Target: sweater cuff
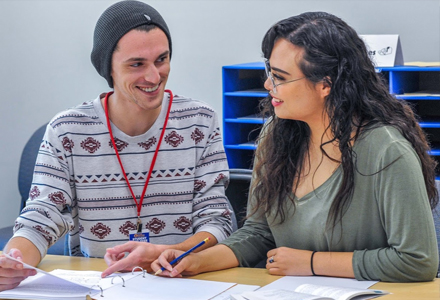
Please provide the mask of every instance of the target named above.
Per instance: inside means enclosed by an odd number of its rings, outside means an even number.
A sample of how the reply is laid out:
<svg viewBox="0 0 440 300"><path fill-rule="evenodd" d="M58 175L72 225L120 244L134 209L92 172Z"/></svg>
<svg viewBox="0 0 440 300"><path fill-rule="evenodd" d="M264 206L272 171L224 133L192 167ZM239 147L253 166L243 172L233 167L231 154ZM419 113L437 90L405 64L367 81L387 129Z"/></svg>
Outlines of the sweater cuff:
<svg viewBox="0 0 440 300"><path fill-rule="evenodd" d="M224 240L228 237L224 231L219 229L219 228L212 226L206 225L202 227L196 232L207 232L211 234L216 238L218 243L222 242Z"/></svg>
<svg viewBox="0 0 440 300"><path fill-rule="evenodd" d="M29 228L24 227L22 228L21 228L15 232L12 238L19 237L20 237L24 238L28 240L36 246L40 253L41 258L42 260L47 253L48 247L48 243L38 232L33 230Z"/></svg>
<svg viewBox="0 0 440 300"><path fill-rule="evenodd" d="M362 281L363 280L373 280L369 274L367 274L367 269L365 265L364 266L366 251L368 250L355 250L353 254L352 263L355 279Z"/></svg>

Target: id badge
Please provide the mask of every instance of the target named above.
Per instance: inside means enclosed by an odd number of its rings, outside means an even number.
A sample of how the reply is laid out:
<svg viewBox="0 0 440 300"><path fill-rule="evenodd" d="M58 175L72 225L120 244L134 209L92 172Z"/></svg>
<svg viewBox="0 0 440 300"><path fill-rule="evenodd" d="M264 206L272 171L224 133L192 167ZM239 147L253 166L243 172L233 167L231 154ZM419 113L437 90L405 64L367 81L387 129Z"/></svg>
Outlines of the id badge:
<svg viewBox="0 0 440 300"><path fill-rule="evenodd" d="M136 231L138 230L133 230L129 231L129 240L132 241L145 242L149 242L149 230L147 229L145 229L140 232Z"/></svg>

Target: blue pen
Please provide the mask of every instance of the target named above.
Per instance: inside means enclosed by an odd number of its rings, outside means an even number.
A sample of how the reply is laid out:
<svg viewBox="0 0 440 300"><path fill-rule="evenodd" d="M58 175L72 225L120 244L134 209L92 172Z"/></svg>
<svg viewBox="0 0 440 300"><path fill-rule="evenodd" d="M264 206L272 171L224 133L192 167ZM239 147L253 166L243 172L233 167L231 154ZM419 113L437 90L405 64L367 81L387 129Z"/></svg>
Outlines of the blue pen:
<svg viewBox="0 0 440 300"><path fill-rule="evenodd" d="M176 263L183 258L199 247L206 243L206 242L210 240L209 236L208 238L206 238L198 244L193 247L173 260L169 263L172 265ZM167 270L163 267L160 267L162 268L157 271L156 271L155 275L157 275L161 273L165 270Z"/></svg>

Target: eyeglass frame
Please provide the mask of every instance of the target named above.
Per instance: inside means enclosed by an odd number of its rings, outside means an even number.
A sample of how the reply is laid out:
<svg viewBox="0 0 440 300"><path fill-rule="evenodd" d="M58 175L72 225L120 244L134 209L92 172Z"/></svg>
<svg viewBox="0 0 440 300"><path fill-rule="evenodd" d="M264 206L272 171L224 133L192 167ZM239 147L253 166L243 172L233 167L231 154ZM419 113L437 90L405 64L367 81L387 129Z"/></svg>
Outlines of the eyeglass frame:
<svg viewBox="0 0 440 300"><path fill-rule="evenodd" d="M276 87L281 85L293 82L303 79L308 77L306 76L300 78L287 81L276 84L275 81L275 80L271 71L271 67L268 59L265 58L264 61L265 66L265 70L267 78L269 78L272 84L272 93L276 94L277 92L277 91Z"/></svg>

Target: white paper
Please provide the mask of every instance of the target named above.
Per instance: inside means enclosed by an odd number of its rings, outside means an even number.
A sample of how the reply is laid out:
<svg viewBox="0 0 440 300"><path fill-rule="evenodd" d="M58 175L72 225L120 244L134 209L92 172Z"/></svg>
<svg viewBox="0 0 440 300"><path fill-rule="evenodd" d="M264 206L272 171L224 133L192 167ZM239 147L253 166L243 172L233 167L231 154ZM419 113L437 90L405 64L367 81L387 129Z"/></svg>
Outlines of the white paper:
<svg viewBox="0 0 440 300"><path fill-rule="evenodd" d="M170 300L205 300L210 299L230 288L236 284L232 283L180 278L170 278L145 274L145 278L142 276L138 276L126 282L125 287L117 286L111 287L104 291L104 300L139 299ZM94 298L99 298L100 293L96 293L91 296Z"/></svg>
<svg viewBox="0 0 440 300"><path fill-rule="evenodd" d="M389 293L383 291L342 287L318 285L306 284L302 284L293 290L281 289L271 289L263 288L255 291L245 292L238 295L232 295L230 299L237 300L319 300L340 300L355 299L357 300L374 298Z"/></svg>
<svg viewBox="0 0 440 300"><path fill-rule="evenodd" d="M84 299L86 294L90 291L90 288L84 287L79 285L71 284L62 279L52 276L47 276L39 272L37 275L30 277L23 281L22 281L20 285L14 289L0 292L0 298L7 299Z"/></svg>
<svg viewBox="0 0 440 300"><path fill-rule="evenodd" d="M232 287L218 295L210 300L230 300L232 295L238 295L244 292L250 291L254 291L260 288L260 286L254 285L237 284Z"/></svg>
<svg viewBox="0 0 440 300"><path fill-rule="evenodd" d="M336 300L343 300L350 299L355 296L360 296L356 298L356 300L373 298L381 295L388 294L387 292L376 290L361 289L347 288L336 287L330 286L320 286L308 284L305 284L298 287L296 291L303 293L310 294L318 296L324 296L329 297Z"/></svg>
<svg viewBox="0 0 440 300"><path fill-rule="evenodd" d="M294 291L297 287L303 284L309 284L330 286L351 288L366 289L379 281L359 281L355 279L343 278L328 277L314 276L285 276L261 288L261 290L270 289L281 289Z"/></svg>
<svg viewBox="0 0 440 300"><path fill-rule="evenodd" d="M106 278L101 278L101 272L97 271L83 271L69 270L57 269L50 272L45 271L20 261L6 254L3 254L8 258L23 264L24 268L29 269L33 269L37 271L37 273L48 276L48 280L55 280L54 278L65 281L64 284L69 285L73 283L85 287L90 288L95 285L99 285L103 290L117 283L123 283L123 280L119 278L122 277L126 281L133 277L137 276L141 272L127 273L115 273L110 275ZM33 277L30 277L22 282L25 282ZM62 284L61 282L58 284Z"/></svg>
<svg viewBox="0 0 440 300"><path fill-rule="evenodd" d="M32 266L17 259L7 254L3 253L4 256L14 261L18 262L22 264L24 269L32 269L37 271L37 273L40 273L45 274L50 276L51 275L50 273L37 268Z"/></svg>
<svg viewBox="0 0 440 300"><path fill-rule="evenodd" d="M115 273L104 279L100 278L101 272L91 271L55 270L51 272L47 272L29 265L23 263L24 267L37 270L37 275L29 277L21 282L19 286L14 289L0 292L0 299L38 299L55 300L64 299L75 300L79 299L84 300L89 293L94 299L101 299L101 292L104 296L104 300L139 299L144 299L167 300L175 299L186 300L206 300L214 297L237 284L231 283L179 278L171 278L156 276L146 273L141 272L129 273Z"/></svg>
<svg viewBox="0 0 440 300"><path fill-rule="evenodd" d="M326 297L313 296L313 295L295 292L290 291L286 290L263 290L265 291L247 292L240 295L247 300L316 300L334 300L334 299Z"/></svg>
<svg viewBox="0 0 440 300"><path fill-rule="evenodd" d="M104 290L112 286L117 285L122 285L130 279L136 277L143 272L123 273L114 273L110 275L105 278L101 278L102 272L98 271L80 271L72 270L57 269L48 273L68 281L80 285L90 288L96 285L100 287Z"/></svg>

